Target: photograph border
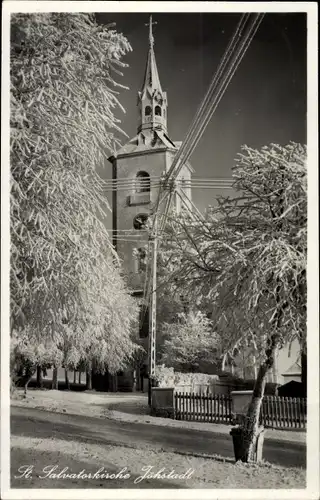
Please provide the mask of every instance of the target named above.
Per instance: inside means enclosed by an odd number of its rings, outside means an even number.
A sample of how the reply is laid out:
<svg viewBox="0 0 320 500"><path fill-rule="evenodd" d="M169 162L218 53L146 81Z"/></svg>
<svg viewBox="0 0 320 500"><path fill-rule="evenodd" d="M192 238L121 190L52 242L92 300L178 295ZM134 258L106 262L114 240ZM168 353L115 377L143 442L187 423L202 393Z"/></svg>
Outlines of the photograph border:
<svg viewBox="0 0 320 500"><path fill-rule="evenodd" d="M149 499L151 490L153 500L165 498L184 499L212 498L225 499L302 499L311 500L319 497L319 314L318 211L318 90L317 86L318 72L317 50L318 46L318 8L316 2L181 2L138 1L134 2L66 1L12 1L8 0L3 2L2 17L2 98L1 175L1 330L1 477L1 498L6 499L112 499ZM308 162L308 267L307 271L308 291L307 307L308 383L307 391L308 411L307 448L307 489L284 490L280 489L257 490L235 489L192 489L188 490L156 489L149 490L117 489L10 489L10 381L9 372L10 350L9 344L10 340L9 315L10 308L9 291L10 257L10 156L9 152L10 134L10 19L11 13L54 12L108 12L127 13L142 12L149 13L170 12L174 13L193 12L209 13L278 12L303 12L307 14L307 140Z"/></svg>

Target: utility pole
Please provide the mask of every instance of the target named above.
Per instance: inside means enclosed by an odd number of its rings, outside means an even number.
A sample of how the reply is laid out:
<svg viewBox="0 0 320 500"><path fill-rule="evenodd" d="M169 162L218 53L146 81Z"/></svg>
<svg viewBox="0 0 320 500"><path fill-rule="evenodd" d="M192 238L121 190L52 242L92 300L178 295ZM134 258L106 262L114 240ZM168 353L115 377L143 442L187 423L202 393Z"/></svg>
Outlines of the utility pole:
<svg viewBox="0 0 320 500"><path fill-rule="evenodd" d="M183 166L188 160L200 139L212 115L216 109L237 68L249 46L262 20L264 14L255 14L252 22L249 14L243 14L235 32L228 46L225 54L211 83L203 101L189 129L186 138L177 152L170 166L169 170L165 172L164 179L161 184L157 204L154 213L154 222L152 234L149 238L151 259L150 280L151 293L149 299L149 286L147 287L149 314L149 364L148 368L149 380L148 401L151 406L151 396L156 364L156 285L157 279L158 211L161 192L161 186L170 191L169 197L166 201L163 219L160 226L160 232L163 229L173 194L176 190L174 182L177 178ZM154 42L152 31L152 19L150 15L149 28L149 36L150 48ZM184 198L180 197L189 210L197 208L192 203L186 204ZM249 28L246 27L249 20ZM246 34L242 37L244 30Z"/></svg>
<svg viewBox="0 0 320 500"><path fill-rule="evenodd" d="M149 376L148 399L149 407L151 404L151 395L153 384L153 379L155 375L156 359L156 297L157 275L157 228L158 224L157 215L155 217L153 230L150 239L150 252L152 256L151 263L151 289L149 309Z"/></svg>

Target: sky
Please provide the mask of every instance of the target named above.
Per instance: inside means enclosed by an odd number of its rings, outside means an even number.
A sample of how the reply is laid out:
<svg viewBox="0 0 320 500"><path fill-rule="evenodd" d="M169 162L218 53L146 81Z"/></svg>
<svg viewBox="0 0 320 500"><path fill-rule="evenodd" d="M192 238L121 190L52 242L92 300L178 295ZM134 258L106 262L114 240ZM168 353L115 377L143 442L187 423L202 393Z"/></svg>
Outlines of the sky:
<svg viewBox="0 0 320 500"><path fill-rule="evenodd" d="M257 148L270 143L286 144L290 141L306 143L306 15L302 13L267 13L198 145L191 158L196 177L231 178L231 170L235 159L244 144ZM208 87L240 18L241 14L199 13L154 14L152 19L158 23L153 29L156 59L162 88L168 95L168 134L173 141L183 140ZM124 69L124 77L118 77L118 81L131 89L121 92L119 98L126 111L125 115L119 113L123 129L131 139L137 132L137 93L142 84L148 49L148 13L101 13L96 16L99 23L116 22L116 29L127 37L133 49L124 59L130 66ZM193 191L193 199L200 209L212 203L214 197L228 192L205 190L203 192Z"/></svg>

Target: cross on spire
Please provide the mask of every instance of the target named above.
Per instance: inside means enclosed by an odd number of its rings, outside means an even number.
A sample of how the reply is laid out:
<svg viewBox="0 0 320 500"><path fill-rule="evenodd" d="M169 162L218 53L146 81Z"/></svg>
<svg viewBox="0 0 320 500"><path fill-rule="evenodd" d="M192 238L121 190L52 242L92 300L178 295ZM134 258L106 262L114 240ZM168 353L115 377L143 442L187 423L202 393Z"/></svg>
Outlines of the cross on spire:
<svg viewBox="0 0 320 500"><path fill-rule="evenodd" d="M156 21L152 23L152 15L150 15L149 22L148 24L145 24L145 26L149 26L149 43L150 47L153 47L154 43L154 39L152 31L152 25L158 24L157 23Z"/></svg>

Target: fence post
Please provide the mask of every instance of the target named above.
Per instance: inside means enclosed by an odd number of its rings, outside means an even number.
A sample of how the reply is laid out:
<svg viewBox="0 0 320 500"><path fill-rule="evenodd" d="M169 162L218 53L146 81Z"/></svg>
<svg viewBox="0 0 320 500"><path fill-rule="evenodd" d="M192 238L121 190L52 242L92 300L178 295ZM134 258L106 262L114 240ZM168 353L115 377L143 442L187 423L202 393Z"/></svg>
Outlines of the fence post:
<svg viewBox="0 0 320 500"><path fill-rule="evenodd" d="M231 392L232 404L232 412L235 417L238 422L244 414L245 416L246 414L252 398L253 391L251 390L247 390L243 391L233 391Z"/></svg>
<svg viewBox="0 0 320 500"><path fill-rule="evenodd" d="M303 415L301 411L301 407L302 401L300 400L298 400L297 407L298 421L298 425L300 429L303 423L302 420L302 415Z"/></svg>
<svg viewBox="0 0 320 500"><path fill-rule="evenodd" d="M285 416L285 411L284 398L280 398L281 414L281 419L282 427L285 427L286 423Z"/></svg>
<svg viewBox="0 0 320 500"><path fill-rule="evenodd" d="M151 415L158 416L170 418L174 418L175 412L175 396L174 398L175 393L174 388L167 388L153 387L151 390Z"/></svg>

